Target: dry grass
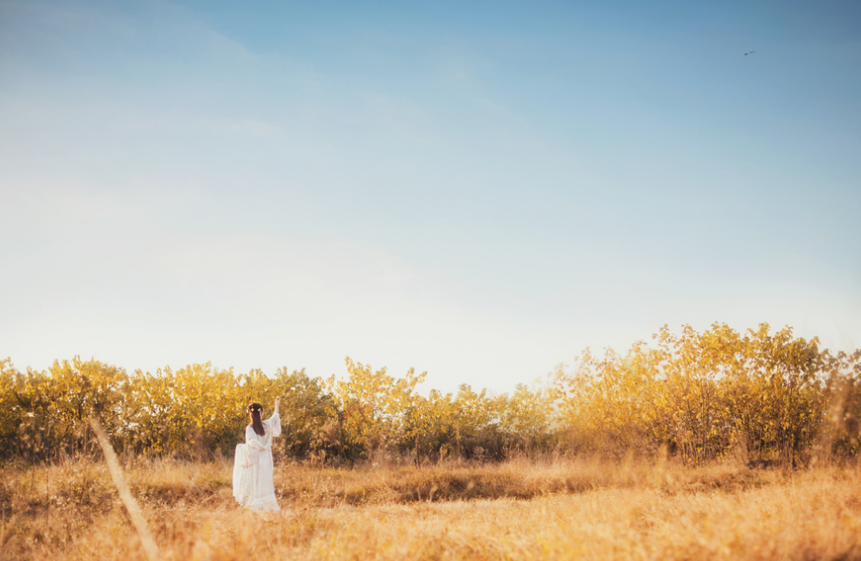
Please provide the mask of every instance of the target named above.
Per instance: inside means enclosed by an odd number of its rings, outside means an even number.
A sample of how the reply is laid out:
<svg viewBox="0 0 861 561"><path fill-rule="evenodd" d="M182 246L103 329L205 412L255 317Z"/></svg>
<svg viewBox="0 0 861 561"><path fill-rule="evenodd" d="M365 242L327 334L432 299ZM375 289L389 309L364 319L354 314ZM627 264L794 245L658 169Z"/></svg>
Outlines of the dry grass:
<svg viewBox="0 0 861 561"><path fill-rule="evenodd" d="M325 469L280 465L275 476L283 512L276 515L256 515L239 510L232 501L230 485L231 466L226 463L137 462L127 467L127 476L166 559L619 559L861 559L861 472L856 468L821 467L799 472L763 471L728 464L692 469L670 463L656 466L630 459L622 464L595 460L515 461L497 465L452 464L423 468L390 466L374 469ZM39 468L7 468L0 472L0 559L103 559L144 560L144 554L102 464L80 461Z"/></svg>

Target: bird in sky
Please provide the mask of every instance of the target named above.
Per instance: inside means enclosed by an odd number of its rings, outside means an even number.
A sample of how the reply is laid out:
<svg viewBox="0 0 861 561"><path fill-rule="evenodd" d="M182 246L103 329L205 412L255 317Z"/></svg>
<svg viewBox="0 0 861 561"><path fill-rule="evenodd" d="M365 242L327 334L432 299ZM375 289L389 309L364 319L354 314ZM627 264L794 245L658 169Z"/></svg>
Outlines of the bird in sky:
<svg viewBox="0 0 861 561"><path fill-rule="evenodd" d="M744 53L744 56L749 56L747 55L752 54L758 51L753 50L755 51L752 51Z"/></svg>

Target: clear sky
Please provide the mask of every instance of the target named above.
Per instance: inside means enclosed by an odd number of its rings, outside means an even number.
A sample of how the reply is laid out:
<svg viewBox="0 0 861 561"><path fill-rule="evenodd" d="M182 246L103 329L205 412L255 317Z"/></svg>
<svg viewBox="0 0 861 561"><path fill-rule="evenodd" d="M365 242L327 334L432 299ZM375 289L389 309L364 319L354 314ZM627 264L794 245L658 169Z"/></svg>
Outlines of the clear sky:
<svg viewBox="0 0 861 561"><path fill-rule="evenodd" d="M450 390L463 382L500 391L537 378L589 347L625 349L664 326L705 328L718 321L742 331L763 321L844 351L861 347L861 7L858 2L605 2L213 2L0 1L0 352L20 368L46 369L56 358L91 357L132 370L210 361L219 368L305 368L311 376L344 375L344 356L401 375L410 367L429 372L427 386Z"/></svg>

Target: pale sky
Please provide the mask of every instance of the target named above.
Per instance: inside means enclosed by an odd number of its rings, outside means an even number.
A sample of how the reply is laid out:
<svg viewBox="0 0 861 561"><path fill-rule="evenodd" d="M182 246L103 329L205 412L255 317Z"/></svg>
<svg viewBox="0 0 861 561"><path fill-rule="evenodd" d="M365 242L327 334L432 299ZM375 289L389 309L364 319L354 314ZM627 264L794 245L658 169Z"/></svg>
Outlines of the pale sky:
<svg viewBox="0 0 861 561"><path fill-rule="evenodd" d="M452 391L462 382L503 392L542 376L587 348L623 350L667 324L676 331L686 322L701 330L719 321L741 331L765 321L842 351L861 347L861 10L859 2L489 2L27 2L0 2L0 356L39 370L77 354L134 370L210 361L218 368L305 369L311 376L345 375L344 356L401 375L410 367L429 372L426 386Z"/></svg>

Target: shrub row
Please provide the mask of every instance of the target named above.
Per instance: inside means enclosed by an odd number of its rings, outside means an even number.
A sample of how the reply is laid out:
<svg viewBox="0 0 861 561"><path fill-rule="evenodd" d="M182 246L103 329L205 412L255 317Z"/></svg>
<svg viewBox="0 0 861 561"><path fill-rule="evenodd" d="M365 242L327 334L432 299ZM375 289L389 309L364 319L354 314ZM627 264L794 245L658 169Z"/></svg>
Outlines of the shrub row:
<svg viewBox="0 0 861 561"><path fill-rule="evenodd" d="M622 454L629 450L676 455L691 464L735 454L754 464L798 465L822 454L854 457L858 454L861 413L861 351L834 354L819 348L817 339L793 338L790 327L772 334L767 323L741 334L720 323L701 334L686 325L679 336L662 327L650 344L637 341L625 355L608 350L600 357L585 351L573 366L560 366L534 390L521 384L510 394L494 395L462 385L456 393L417 392L427 376L411 370L401 379L346 358L347 377L323 379L282 368L270 376L257 369L241 375L206 364L129 374L124 369L92 360L57 361L46 371L17 371L9 359L0 361L0 458L36 461L92 453L93 444L87 421L93 415L101 419L121 455L229 456L244 433L246 404L256 400L268 407L281 394L283 433L276 452L315 463L340 463L393 455L419 462L449 457L498 460L517 453L556 452Z"/></svg>

